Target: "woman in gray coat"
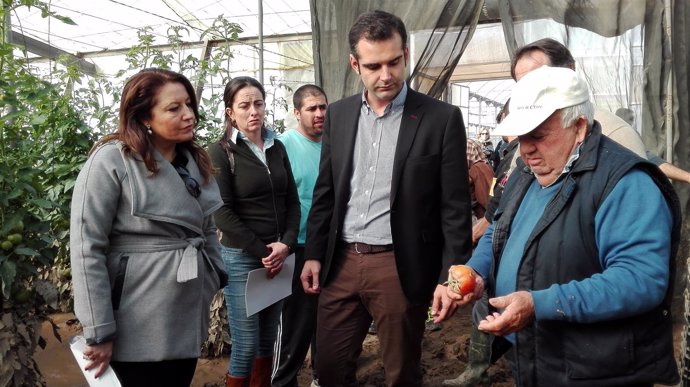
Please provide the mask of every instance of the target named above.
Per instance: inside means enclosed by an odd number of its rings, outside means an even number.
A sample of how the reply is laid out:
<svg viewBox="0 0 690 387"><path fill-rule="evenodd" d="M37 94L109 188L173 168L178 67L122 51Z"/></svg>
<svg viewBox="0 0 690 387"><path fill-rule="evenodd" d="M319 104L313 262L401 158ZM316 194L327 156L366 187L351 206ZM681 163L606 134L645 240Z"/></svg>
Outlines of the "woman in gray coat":
<svg viewBox="0 0 690 387"><path fill-rule="evenodd" d="M94 147L77 180L72 200L70 245L76 316L80 320L88 346L83 355L91 361L85 367L99 377L111 364L124 386L189 386L193 377L201 346L207 335L210 302L215 292L224 286L227 279L220 256L219 243L212 215L222 204L209 156L194 140L194 130L198 117L198 108L192 84L183 75L163 69L146 69L131 77L124 87L120 107L118 131L100 140Z"/></svg>

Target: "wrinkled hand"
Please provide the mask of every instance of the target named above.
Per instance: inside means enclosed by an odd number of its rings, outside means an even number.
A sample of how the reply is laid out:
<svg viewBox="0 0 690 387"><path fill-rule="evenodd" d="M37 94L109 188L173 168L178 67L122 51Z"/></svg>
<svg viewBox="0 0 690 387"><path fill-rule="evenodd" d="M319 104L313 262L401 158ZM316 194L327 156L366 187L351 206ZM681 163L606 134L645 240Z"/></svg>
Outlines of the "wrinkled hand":
<svg viewBox="0 0 690 387"><path fill-rule="evenodd" d="M434 323L439 323L451 317L455 312L459 305L447 295L449 291L445 285L438 285L434 291L431 314L432 313Z"/></svg>
<svg viewBox="0 0 690 387"><path fill-rule="evenodd" d="M490 225L489 221L485 220L487 219L483 217L480 219L473 225L472 230L472 241L474 245L476 245L481 237L482 237Z"/></svg>
<svg viewBox="0 0 690 387"><path fill-rule="evenodd" d="M319 276L321 266L321 262L317 260L306 260L304 264L302 272L300 278L305 293L310 294L316 294L320 293Z"/></svg>
<svg viewBox="0 0 690 387"><path fill-rule="evenodd" d="M458 306L464 306L473 302L481 298L485 288L485 286L483 278L475 272L475 286L473 292L465 295L464 296L460 294L453 291L450 287L446 287L447 296L452 300L457 303Z"/></svg>
<svg viewBox="0 0 690 387"><path fill-rule="evenodd" d="M533 300L531 293L524 291L518 291L502 297L498 297L489 299L489 303L493 306L500 309L505 309L502 313L495 312L479 322L478 329L485 332L499 336L504 336L511 333L517 332L522 330L533 322L535 315Z"/></svg>
<svg viewBox="0 0 690 387"><path fill-rule="evenodd" d="M270 250L270 254L266 257L262 258L262 263L267 270L267 278L273 278L278 274L282 268L284 262L289 253L289 249L287 245L281 242L275 242L265 246Z"/></svg>
<svg viewBox="0 0 690 387"><path fill-rule="evenodd" d="M104 342L104 343L88 346L87 346L83 352L85 359L89 360L85 367L87 371L94 369L96 370L95 377L97 378L101 376L107 369L111 360L113 344L112 342Z"/></svg>

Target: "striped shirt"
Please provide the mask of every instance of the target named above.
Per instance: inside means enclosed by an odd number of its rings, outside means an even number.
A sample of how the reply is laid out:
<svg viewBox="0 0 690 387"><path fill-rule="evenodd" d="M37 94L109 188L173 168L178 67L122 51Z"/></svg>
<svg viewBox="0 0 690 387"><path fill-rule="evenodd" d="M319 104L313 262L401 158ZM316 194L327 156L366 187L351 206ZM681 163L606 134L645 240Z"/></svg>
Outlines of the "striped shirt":
<svg viewBox="0 0 690 387"><path fill-rule="evenodd" d="M387 105L382 116L377 116L366 100L366 90L362 95L362 102L354 148L353 163L353 173L350 181L351 193L344 220L342 239L348 242L359 242L378 245L392 243L392 236L390 224L390 199L393 163L403 110L407 94L407 87L405 83L400 92L391 103Z"/></svg>

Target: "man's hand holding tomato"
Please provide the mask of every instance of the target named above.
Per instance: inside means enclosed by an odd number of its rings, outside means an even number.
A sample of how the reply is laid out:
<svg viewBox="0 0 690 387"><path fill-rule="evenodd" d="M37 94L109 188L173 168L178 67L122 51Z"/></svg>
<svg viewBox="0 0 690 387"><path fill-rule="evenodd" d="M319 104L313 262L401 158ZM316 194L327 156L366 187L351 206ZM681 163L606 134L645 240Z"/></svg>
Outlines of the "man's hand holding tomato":
<svg viewBox="0 0 690 387"><path fill-rule="evenodd" d="M461 273L462 278L455 278L456 281L467 281L472 283L472 286L466 285L455 291L453 286L448 286L446 289L447 297L454 301L458 306L463 306L480 299L484 291L484 282L482 277L476 273L473 269L468 266L463 266L463 270L456 270L460 265L450 267L449 274L449 279L453 280L453 273Z"/></svg>
<svg viewBox="0 0 690 387"><path fill-rule="evenodd" d="M447 286L441 285L437 285L433 295L432 307L431 311L434 323L439 323L452 316L455 312L459 305L452 299L448 295Z"/></svg>
<svg viewBox="0 0 690 387"><path fill-rule="evenodd" d="M524 291L518 291L502 297L489 298L489 303L494 307L504 311L495 313L489 315L479 323L478 329L497 336L502 336L522 330L534 320L535 315L533 299L531 293ZM459 265L450 267L449 274L449 282L455 282L455 286L446 287L447 296L462 307L481 298L485 287L483 278L468 266Z"/></svg>
<svg viewBox="0 0 690 387"><path fill-rule="evenodd" d="M432 314L434 318L434 322L438 323L452 316L458 307L466 304L470 302L469 294L476 289L476 278L482 279L469 267L462 265L455 265L450 268L448 286L438 285L434 293L432 308Z"/></svg>

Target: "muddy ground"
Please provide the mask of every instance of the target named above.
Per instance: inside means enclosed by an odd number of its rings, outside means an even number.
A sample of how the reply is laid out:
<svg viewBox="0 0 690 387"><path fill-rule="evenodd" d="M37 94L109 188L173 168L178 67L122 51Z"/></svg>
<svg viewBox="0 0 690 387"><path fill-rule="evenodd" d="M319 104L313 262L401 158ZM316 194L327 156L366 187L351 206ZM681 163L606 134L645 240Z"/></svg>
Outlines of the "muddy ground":
<svg viewBox="0 0 690 387"><path fill-rule="evenodd" d="M469 341L470 314L468 309L459 310L451 320L443 323L441 331L426 332L423 344L424 349L422 362L425 386L440 386L443 380L456 377L463 369L467 360L467 348ZM79 333L78 324L74 324L74 316L70 314L57 314L50 317L60 328L61 342L54 338L48 323L44 323L43 336L48 342L47 348L36 351L35 357L49 387L86 387L87 383L81 373L68 347L69 338ZM384 373L380 359L378 341L376 336L369 335L365 341L362 355L360 359L358 377L361 386L376 387L384 385ZM224 385L224 375L227 369L228 357L214 359L200 359L192 386L197 387L220 387ZM502 387L513 386L507 362L501 360L489 370L493 386ZM308 363L299 375L299 386L308 387L311 382L311 372Z"/></svg>
<svg viewBox="0 0 690 387"><path fill-rule="evenodd" d="M424 375L424 386L441 386L442 380L454 378L464 369L467 359L467 350L469 342L470 316L470 309L466 308L458 311L454 317L444 323L441 330L431 332L427 331L424 339L422 364ZM57 314L50 317L59 327L62 342L55 339L48 323L44 323L43 336L49 343L45 349L38 349L35 356L48 387L87 387L87 383L81 373L67 345L69 338L79 333L78 324L74 324L74 316L70 314ZM384 386L384 373L380 359L377 337L369 335L365 341L362 355L360 359L358 377L361 387L375 387ZM224 383L224 376L227 369L228 357L213 359L200 359L192 386L197 387L222 387ZM508 363L503 359L491 367L489 371L493 387L513 387L513 382ZM307 364L300 374L299 383L301 387L308 387L311 382L311 372ZM679 346L682 324L678 323L675 330L677 359L679 354Z"/></svg>

